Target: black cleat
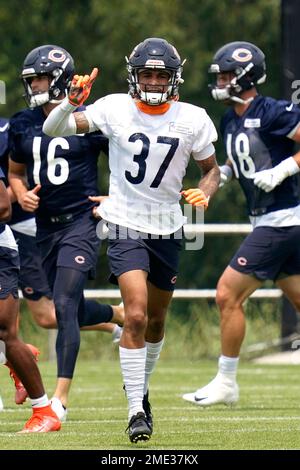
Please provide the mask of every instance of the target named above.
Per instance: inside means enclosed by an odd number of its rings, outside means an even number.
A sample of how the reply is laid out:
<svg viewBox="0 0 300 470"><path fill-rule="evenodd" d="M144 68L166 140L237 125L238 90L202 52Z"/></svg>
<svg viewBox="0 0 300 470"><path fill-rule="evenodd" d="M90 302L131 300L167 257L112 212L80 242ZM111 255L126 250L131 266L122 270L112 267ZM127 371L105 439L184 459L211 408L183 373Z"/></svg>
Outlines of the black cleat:
<svg viewBox="0 0 300 470"><path fill-rule="evenodd" d="M135 443L139 441L146 441L150 439L152 432L148 424L147 419L144 413L142 412L138 412L137 414L132 416L129 422L126 432L128 431L129 438L131 442Z"/></svg>
<svg viewBox="0 0 300 470"><path fill-rule="evenodd" d="M153 430L153 416L151 410L151 406L149 400L149 391L147 391L143 398L143 407L146 417L147 422L152 434Z"/></svg>

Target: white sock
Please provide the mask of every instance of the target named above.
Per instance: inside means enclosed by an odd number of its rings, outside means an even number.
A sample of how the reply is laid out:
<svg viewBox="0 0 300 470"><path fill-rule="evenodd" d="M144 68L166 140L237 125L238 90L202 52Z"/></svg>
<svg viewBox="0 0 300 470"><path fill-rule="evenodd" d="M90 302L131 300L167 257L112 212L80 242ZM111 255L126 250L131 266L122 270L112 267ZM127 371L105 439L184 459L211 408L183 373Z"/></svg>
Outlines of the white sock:
<svg viewBox="0 0 300 470"><path fill-rule="evenodd" d="M227 378L235 381L236 379L237 371L238 367L239 357L237 357L233 358L222 355L219 358L219 374L226 377Z"/></svg>
<svg viewBox="0 0 300 470"><path fill-rule="evenodd" d="M48 394L44 394L43 396L38 398L32 399L30 399L33 410L34 409L45 407L49 405L49 401L47 395Z"/></svg>
<svg viewBox="0 0 300 470"><path fill-rule="evenodd" d="M143 412L143 407L142 403L143 399L143 390L145 373L146 351L146 347L138 349L129 349L119 346L120 362L128 403L129 409L129 421L131 417L139 412Z"/></svg>
<svg viewBox="0 0 300 470"><path fill-rule="evenodd" d="M145 343L147 350L146 359L145 370L144 391L143 390L144 395L146 394L149 386L149 382L150 376L151 375L158 360L163 346L164 341L164 337L160 342L156 343L152 343L148 342Z"/></svg>

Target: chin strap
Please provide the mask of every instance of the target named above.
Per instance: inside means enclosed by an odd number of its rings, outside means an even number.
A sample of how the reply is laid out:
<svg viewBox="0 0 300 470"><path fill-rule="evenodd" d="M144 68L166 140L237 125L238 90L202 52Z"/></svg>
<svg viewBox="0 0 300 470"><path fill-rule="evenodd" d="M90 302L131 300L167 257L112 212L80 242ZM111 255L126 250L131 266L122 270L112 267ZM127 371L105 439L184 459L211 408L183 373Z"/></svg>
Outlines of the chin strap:
<svg viewBox="0 0 300 470"><path fill-rule="evenodd" d="M62 103L63 99L64 101L64 96L63 98L59 100L53 99L50 100L49 103L54 104L58 104Z"/></svg>
<svg viewBox="0 0 300 470"><path fill-rule="evenodd" d="M253 102L254 97L251 97L245 100L242 99L236 96L230 96L230 100L241 104L247 104L251 102L252 100Z"/></svg>
<svg viewBox="0 0 300 470"><path fill-rule="evenodd" d="M49 99L49 92L44 92L46 93L35 94L37 95L32 95L30 99L30 106L34 108L35 107L42 106L48 103L57 104L63 103L62 102L64 98L60 99L61 100L55 99Z"/></svg>
<svg viewBox="0 0 300 470"><path fill-rule="evenodd" d="M144 113L151 115L160 115L166 113L170 108L171 104L170 102L166 102L162 104L158 105L149 105L139 100L135 100L135 103L138 109Z"/></svg>

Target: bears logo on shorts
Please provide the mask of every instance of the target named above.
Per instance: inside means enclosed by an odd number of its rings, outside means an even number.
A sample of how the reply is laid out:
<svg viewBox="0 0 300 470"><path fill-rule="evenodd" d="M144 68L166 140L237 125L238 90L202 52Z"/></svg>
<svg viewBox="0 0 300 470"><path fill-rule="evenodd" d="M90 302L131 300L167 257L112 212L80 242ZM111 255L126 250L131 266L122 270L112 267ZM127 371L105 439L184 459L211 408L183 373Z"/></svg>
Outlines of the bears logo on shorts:
<svg viewBox="0 0 300 470"><path fill-rule="evenodd" d="M237 260L238 264L241 266L246 266L248 262L246 258L244 257L239 257Z"/></svg>

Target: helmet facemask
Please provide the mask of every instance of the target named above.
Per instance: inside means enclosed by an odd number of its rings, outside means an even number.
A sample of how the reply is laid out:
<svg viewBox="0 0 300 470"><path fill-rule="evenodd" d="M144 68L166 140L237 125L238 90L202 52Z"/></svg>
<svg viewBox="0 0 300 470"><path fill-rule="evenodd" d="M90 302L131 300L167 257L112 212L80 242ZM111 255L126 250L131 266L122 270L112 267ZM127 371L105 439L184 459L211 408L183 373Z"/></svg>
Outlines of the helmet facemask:
<svg viewBox="0 0 300 470"><path fill-rule="evenodd" d="M65 83L65 88L62 88L64 70L60 68L58 68L47 74L28 74L22 73L22 79L25 90L24 98L30 108L41 106L49 102L50 103L59 104L64 98L58 99L59 96L62 95L66 96L71 83L72 81ZM49 82L49 87L47 91L39 92L34 92L31 87L31 82L33 78L42 75L48 76Z"/></svg>
<svg viewBox="0 0 300 470"><path fill-rule="evenodd" d="M66 95L70 87L72 78L74 73L74 65L73 60L69 53L58 46L50 45L38 47L30 52L25 59L22 70L21 77L25 90L24 98L29 107L33 108L50 103L59 104ZM31 84L33 78L43 76L47 76L49 85L46 91L33 91Z"/></svg>
<svg viewBox="0 0 300 470"><path fill-rule="evenodd" d="M34 92L31 87L31 83L33 78L37 77L39 75L32 75L30 76L25 77L27 78L22 78L22 81L25 89L25 93L23 96L27 104L30 108L33 108L44 105L50 101L49 94L49 90L47 91L40 91Z"/></svg>
<svg viewBox="0 0 300 470"><path fill-rule="evenodd" d="M170 45L166 40L159 38L148 38L134 48L129 58L126 57L129 87L129 93L132 97L140 100L148 105L155 106L165 103L168 101L178 99L178 87L184 81L181 77L184 61L182 63L178 53L174 46ZM166 71L170 77L167 85L142 85L139 78L140 72L148 69L158 71Z"/></svg>

